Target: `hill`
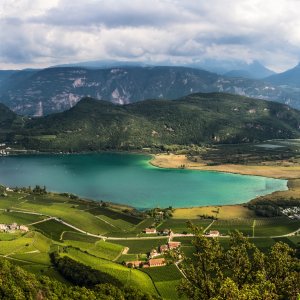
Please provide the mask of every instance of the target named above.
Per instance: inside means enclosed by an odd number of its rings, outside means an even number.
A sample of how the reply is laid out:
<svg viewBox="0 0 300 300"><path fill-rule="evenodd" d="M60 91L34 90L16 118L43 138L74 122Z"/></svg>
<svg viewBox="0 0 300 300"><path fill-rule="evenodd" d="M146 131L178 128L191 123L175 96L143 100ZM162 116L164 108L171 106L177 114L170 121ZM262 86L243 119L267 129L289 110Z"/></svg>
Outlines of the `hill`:
<svg viewBox="0 0 300 300"><path fill-rule="evenodd" d="M24 70L14 73L0 83L0 102L5 104L18 114L37 116L42 116L53 113L64 111L71 108L82 98L88 96L99 100L104 99L116 104L126 104L149 99L174 99L198 92L223 92L242 95L250 97L276 101L284 103L288 98L291 106L300 107L298 94L289 94L279 87L273 86L262 81L243 78L231 78L195 68L179 67L158 67L122 66L103 69L95 69L79 67L56 67L39 70Z"/></svg>
<svg viewBox="0 0 300 300"><path fill-rule="evenodd" d="M174 101L166 100L149 100L121 106L104 101L97 100L90 98L84 98L70 110L41 118L27 119L25 124L11 131L11 142L17 142L27 148L48 151L74 151L112 149L139 149L145 147L157 147L161 145L176 144L227 143L235 143L252 142L280 138L296 138L300 136L300 112L285 105L273 102L220 93L212 93L208 94L193 94Z"/></svg>

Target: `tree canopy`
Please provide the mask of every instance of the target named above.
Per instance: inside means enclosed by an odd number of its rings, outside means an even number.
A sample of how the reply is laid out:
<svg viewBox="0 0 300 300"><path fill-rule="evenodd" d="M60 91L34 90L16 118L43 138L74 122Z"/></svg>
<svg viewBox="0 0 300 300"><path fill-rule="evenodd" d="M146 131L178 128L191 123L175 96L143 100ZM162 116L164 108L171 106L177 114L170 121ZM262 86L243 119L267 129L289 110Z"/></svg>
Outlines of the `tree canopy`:
<svg viewBox="0 0 300 300"><path fill-rule="evenodd" d="M190 227L195 235L193 242L195 247L195 251L193 259L183 259L181 266L185 276L178 288L179 295L184 295L193 300L258 300L262 299L267 300L282 299L297 300L300 295L300 261L295 255L295 251L286 244L281 242L276 243L266 254L261 251L247 238L237 231L231 234L230 238L229 249L223 249L218 238L208 238L202 235L202 230L191 224Z"/></svg>

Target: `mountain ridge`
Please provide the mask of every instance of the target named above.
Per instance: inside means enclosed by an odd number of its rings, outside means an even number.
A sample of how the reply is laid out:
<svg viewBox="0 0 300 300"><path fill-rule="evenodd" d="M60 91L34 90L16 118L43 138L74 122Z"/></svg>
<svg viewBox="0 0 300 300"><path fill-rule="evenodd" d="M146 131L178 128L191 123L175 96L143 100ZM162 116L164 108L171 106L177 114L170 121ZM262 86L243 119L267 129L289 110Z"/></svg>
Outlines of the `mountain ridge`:
<svg viewBox="0 0 300 300"><path fill-rule="evenodd" d="M289 104L295 107L300 107L297 95L292 97L281 88L262 81L242 78L230 78L203 70L184 67L170 67L166 66L144 67L125 67L102 69L87 69L80 67L58 67L39 70L30 70L17 72L0 84L0 101L19 114L34 116L41 116L66 110L74 106L81 98L88 96L99 99L104 99L115 103L124 104L143 100L151 98L176 99L195 92L223 92L276 101Z"/></svg>

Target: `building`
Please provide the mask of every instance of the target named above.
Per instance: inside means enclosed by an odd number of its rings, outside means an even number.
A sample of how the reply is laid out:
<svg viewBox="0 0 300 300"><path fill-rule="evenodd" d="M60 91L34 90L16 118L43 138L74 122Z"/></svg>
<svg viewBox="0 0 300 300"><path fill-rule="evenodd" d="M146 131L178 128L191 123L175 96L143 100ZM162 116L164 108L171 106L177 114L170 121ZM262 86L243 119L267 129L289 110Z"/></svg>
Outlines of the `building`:
<svg viewBox="0 0 300 300"><path fill-rule="evenodd" d="M153 234L157 233L156 228L145 228L143 231L144 233L149 234Z"/></svg>
<svg viewBox="0 0 300 300"><path fill-rule="evenodd" d="M29 228L28 227L24 225L20 225L19 228L20 231L28 232L29 230Z"/></svg>
<svg viewBox="0 0 300 300"><path fill-rule="evenodd" d="M129 267L139 268L140 267L144 264L143 263L142 261L128 261L127 263L126 261L126 266Z"/></svg>
<svg viewBox="0 0 300 300"><path fill-rule="evenodd" d="M211 230L209 233L209 236L212 237L218 237L220 235L219 231L215 230Z"/></svg>
<svg viewBox="0 0 300 300"><path fill-rule="evenodd" d="M149 258L152 258L160 255L157 251L156 249L152 249L150 253L149 254Z"/></svg>
<svg viewBox="0 0 300 300"><path fill-rule="evenodd" d="M174 242L168 242L168 247L170 250L179 248L181 246L181 242L176 242L172 241Z"/></svg>
<svg viewBox="0 0 300 300"><path fill-rule="evenodd" d="M166 264L166 262L164 258L158 258L156 259L151 259L148 261L149 267L156 267L165 266Z"/></svg>
<svg viewBox="0 0 300 300"><path fill-rule="evenodd" d="M5 224L0 224L0 231L6 231L7 229L7 225Z"/></svg>
<svg viewBox="0 0 300 300"><path fill-rule="evenodd" d="M165 229L159 232L163 235L170 235L172 231L170 230L172 229Z"/></svg>
<svg viewBox="0 0 300 300"><path fill-rule="evenodd" d="M168 251L169 249L168 245L161 245L159 248L160 253L164 253Z"/></svg>

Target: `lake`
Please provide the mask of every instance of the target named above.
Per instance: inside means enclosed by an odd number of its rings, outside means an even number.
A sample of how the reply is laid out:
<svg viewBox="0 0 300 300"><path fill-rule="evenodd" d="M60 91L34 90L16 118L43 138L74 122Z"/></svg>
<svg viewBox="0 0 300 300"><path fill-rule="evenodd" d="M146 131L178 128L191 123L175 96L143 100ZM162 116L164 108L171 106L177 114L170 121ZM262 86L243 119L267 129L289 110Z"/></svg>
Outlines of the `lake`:
<svg viewBox="0 0 300 300"><path fill-rule="evenodd" d="M264 195L279 190L287 190L287 181L257 176L251 176L204 171L173 169L160 169L149 164L150 156L135 154L103 153L95 154L57 155L36 155L0 157L0 183L9 186L26 186L45 185L49 191L74 193L82 197L131 205L137 208L168 207L187 207L209 205L217 205L243 203L259 195Z"/></svg>

